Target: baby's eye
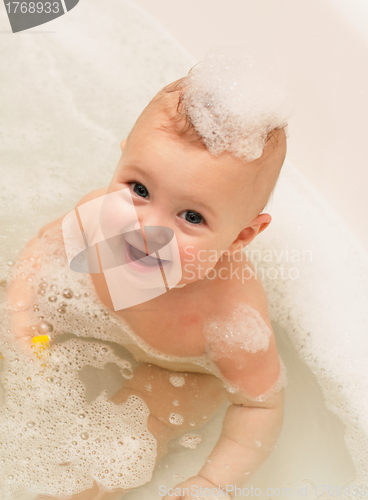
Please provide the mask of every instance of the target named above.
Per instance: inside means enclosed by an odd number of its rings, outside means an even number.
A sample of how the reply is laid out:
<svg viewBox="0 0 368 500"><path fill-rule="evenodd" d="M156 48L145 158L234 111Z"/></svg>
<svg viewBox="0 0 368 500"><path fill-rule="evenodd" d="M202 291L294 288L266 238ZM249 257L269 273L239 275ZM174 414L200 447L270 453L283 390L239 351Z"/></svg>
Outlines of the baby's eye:
<svg viewBox="0 0 368 500"><path fill-rule="evenodd" d="M130 183L133 189L133 190L138 196L146 198L148 195L148 191L145 186L139 183L133 182L131 183Z"/></svg>
<svg viewBox="0 0 368 500"><path fill-rule="evenodd" d="M204 220L203 217L198 213L194 211L189 210L187 211L186 211L179 215L181 216L185 214L185 220L193 224L198 224L205 221Z"/></svg>

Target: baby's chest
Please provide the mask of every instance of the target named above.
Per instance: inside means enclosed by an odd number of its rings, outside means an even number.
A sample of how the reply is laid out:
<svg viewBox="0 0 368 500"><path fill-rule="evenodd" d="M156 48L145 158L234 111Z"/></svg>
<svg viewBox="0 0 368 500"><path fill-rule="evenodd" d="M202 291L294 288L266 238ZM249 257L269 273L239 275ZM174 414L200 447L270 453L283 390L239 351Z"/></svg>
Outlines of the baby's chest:
<svg viewBox="0 0 368 500"><path fill-rule="evenodd" d="M204 332L205 316L201 311L189 307L182 304L182 307L160 308L143 308L139 311L137 310L134 315L127 312L121 311L121 315L137 335L147 344L157 350L168 355L188 357L197 356L201 356L205 353L206 343Z"/></svg>
<svg viewBox="0 0 368 500"><path fill-rule="evenodd" d="M152 301L133 313L122 311L120 313L137 335L152 347L163 353L183 357L201 356L207 353L208 341L208 326L217 316L226 320L227 317L231 318L231 313L235 304L229 295L218 294L216 290L212 290L212 293L200 293L196 291L186 295L179 295L166 301L163 296L160 301Z"/></svg>

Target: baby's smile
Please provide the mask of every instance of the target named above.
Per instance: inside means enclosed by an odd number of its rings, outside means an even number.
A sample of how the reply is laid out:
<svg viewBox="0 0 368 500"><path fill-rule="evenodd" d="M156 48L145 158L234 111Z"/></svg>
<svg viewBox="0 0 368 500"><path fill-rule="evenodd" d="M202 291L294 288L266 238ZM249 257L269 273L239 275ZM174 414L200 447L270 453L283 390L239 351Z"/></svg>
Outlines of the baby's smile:
<svg viewBox="0 0 368 500"><path fill-rule="evenodd" d="M130 263L141 265L147 267L154 267L167 265L171 261L163 259L158 258L147 254L136 247L132 245L127 240L127 254L130 259Z"/></svg>

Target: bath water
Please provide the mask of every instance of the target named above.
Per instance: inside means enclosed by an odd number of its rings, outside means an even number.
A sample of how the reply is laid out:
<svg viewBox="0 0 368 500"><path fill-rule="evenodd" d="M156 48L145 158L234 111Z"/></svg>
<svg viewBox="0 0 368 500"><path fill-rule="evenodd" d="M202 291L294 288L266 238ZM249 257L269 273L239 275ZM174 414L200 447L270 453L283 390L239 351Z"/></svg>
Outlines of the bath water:
<svg viewBox="0 0 368 500"><path fill-rule="evenodd" d="M97 187L107 185L119 158L119 141L126 137L142 109L162 86L183 76L196 63L158 23L130 2L113 0L108 12L98 0L89 0L48 25L54 33L2 38L1 92L4 97L3 120L0 124L2 189L0 195L0 288L2 305L10 275L22 247L45 224L70 211L81 197ZM368 385L366 374L366 346L367 258L352 235L293 165L286 161L270 207L273 222L247 250L268 293L270 315L280 354L288 371L284 424L276 449L250 481L254 488L292 488L293 498L298 498L298 487L307 486L311 499L321 492L319 485L331 485L337 499L337 485L367 485ZM128 500L157 496L161 484L172 486L198 472L219 437L224 410L195 433L196 449L183 446L179 437L154 471L152 467L156 444L146 427L147 408L138 397L116 409L107 399L135 371L135 360L117 341L102 334L109 325L108 315L85 294L88 283L59 269L62 262L54 261L45 272L48 296L38 295L49 316L40 319L50 324L60 315L65 328L58 332L59 342L51 356L25 363L8 345L8 319L4 310L1 315L2 371L1 428L7 431L1 439L0 459L14 460L22 474L28 469L27 478L8 464L2 486L8 500L13 486L27 480L37 489L38 481L48 482L50 492L62 487L79 488L89 473L104 475L103 482L122 486L126 477L143 485L125 495ZM137 459L139 448L130 447L132 455L116 440L140 435L145 445L145 459ZM121 446L134 471L122 477L115 464L122 459ZM112 425L104 430L105 444L96 442L107 419ZM63 484L64 467L71 467L69 484ZM7 29L5 13L0 12L0 29ZM58 471L54 481L46 479L51 467ZM61 296L66 287L74 290L71 298ZM65 313L56 312L60 302L66 302ZM57 303L47 300L56 291ZM23 498L32 498L36 495L28 491ZM136 464L142 460L146 461L141 469ZM55 456L59 461L57 466L51 461ZM173 413L180 414L179 408L173 407ZM12 388L6 398L3 391ZM65 363L70 356L72 365Z"/></svg>

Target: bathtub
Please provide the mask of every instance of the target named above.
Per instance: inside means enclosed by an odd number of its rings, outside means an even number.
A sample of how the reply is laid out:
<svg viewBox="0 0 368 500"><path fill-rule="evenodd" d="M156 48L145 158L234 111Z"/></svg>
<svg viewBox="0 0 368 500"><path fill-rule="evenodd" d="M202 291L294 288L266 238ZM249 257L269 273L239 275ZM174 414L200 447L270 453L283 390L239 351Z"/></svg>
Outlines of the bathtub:
<svg viewBox="0 0 368 500"><path fill-rule="evenodd" d="M247 249L268 293L270 314L279 350L288 371L284 425L276 449L248 483L264 492L269 486L280 497L282 488L292 488L292 498L320 496L323 485L330 486L329 497L337 496L337 485L367 485L368 413L366 363L368 240L365 222L368 207L364 197L367 186L366 156L367 143L363 134L368 105L365 96L368 80L368 49L363 20L368 17L363 4L314 0L307 3L285 0L217 2L188 0L185 5L163 0L153 3L146 0L111 0L108 11L105 3L92 0L80 3L65 16L23 33L12 35L4 10L0 14L1 44L1 96L5 96L0 127L2 164L0 281L6 284L11 266L24 244L45 224L70 210L83 195L108 183L119 158L119 141L126 137L141 110L162 86L185 75L212 45L250 45L264 51L281 67L289 82L295 105L289 128L288 156L268 209L274 221ZM196 451L174 446L171 455L163 459L150 482L123 497L131 500L157 496L161 484L172 486L197 472L219 437L223 411L202 430L202 443Z"/></svg>

